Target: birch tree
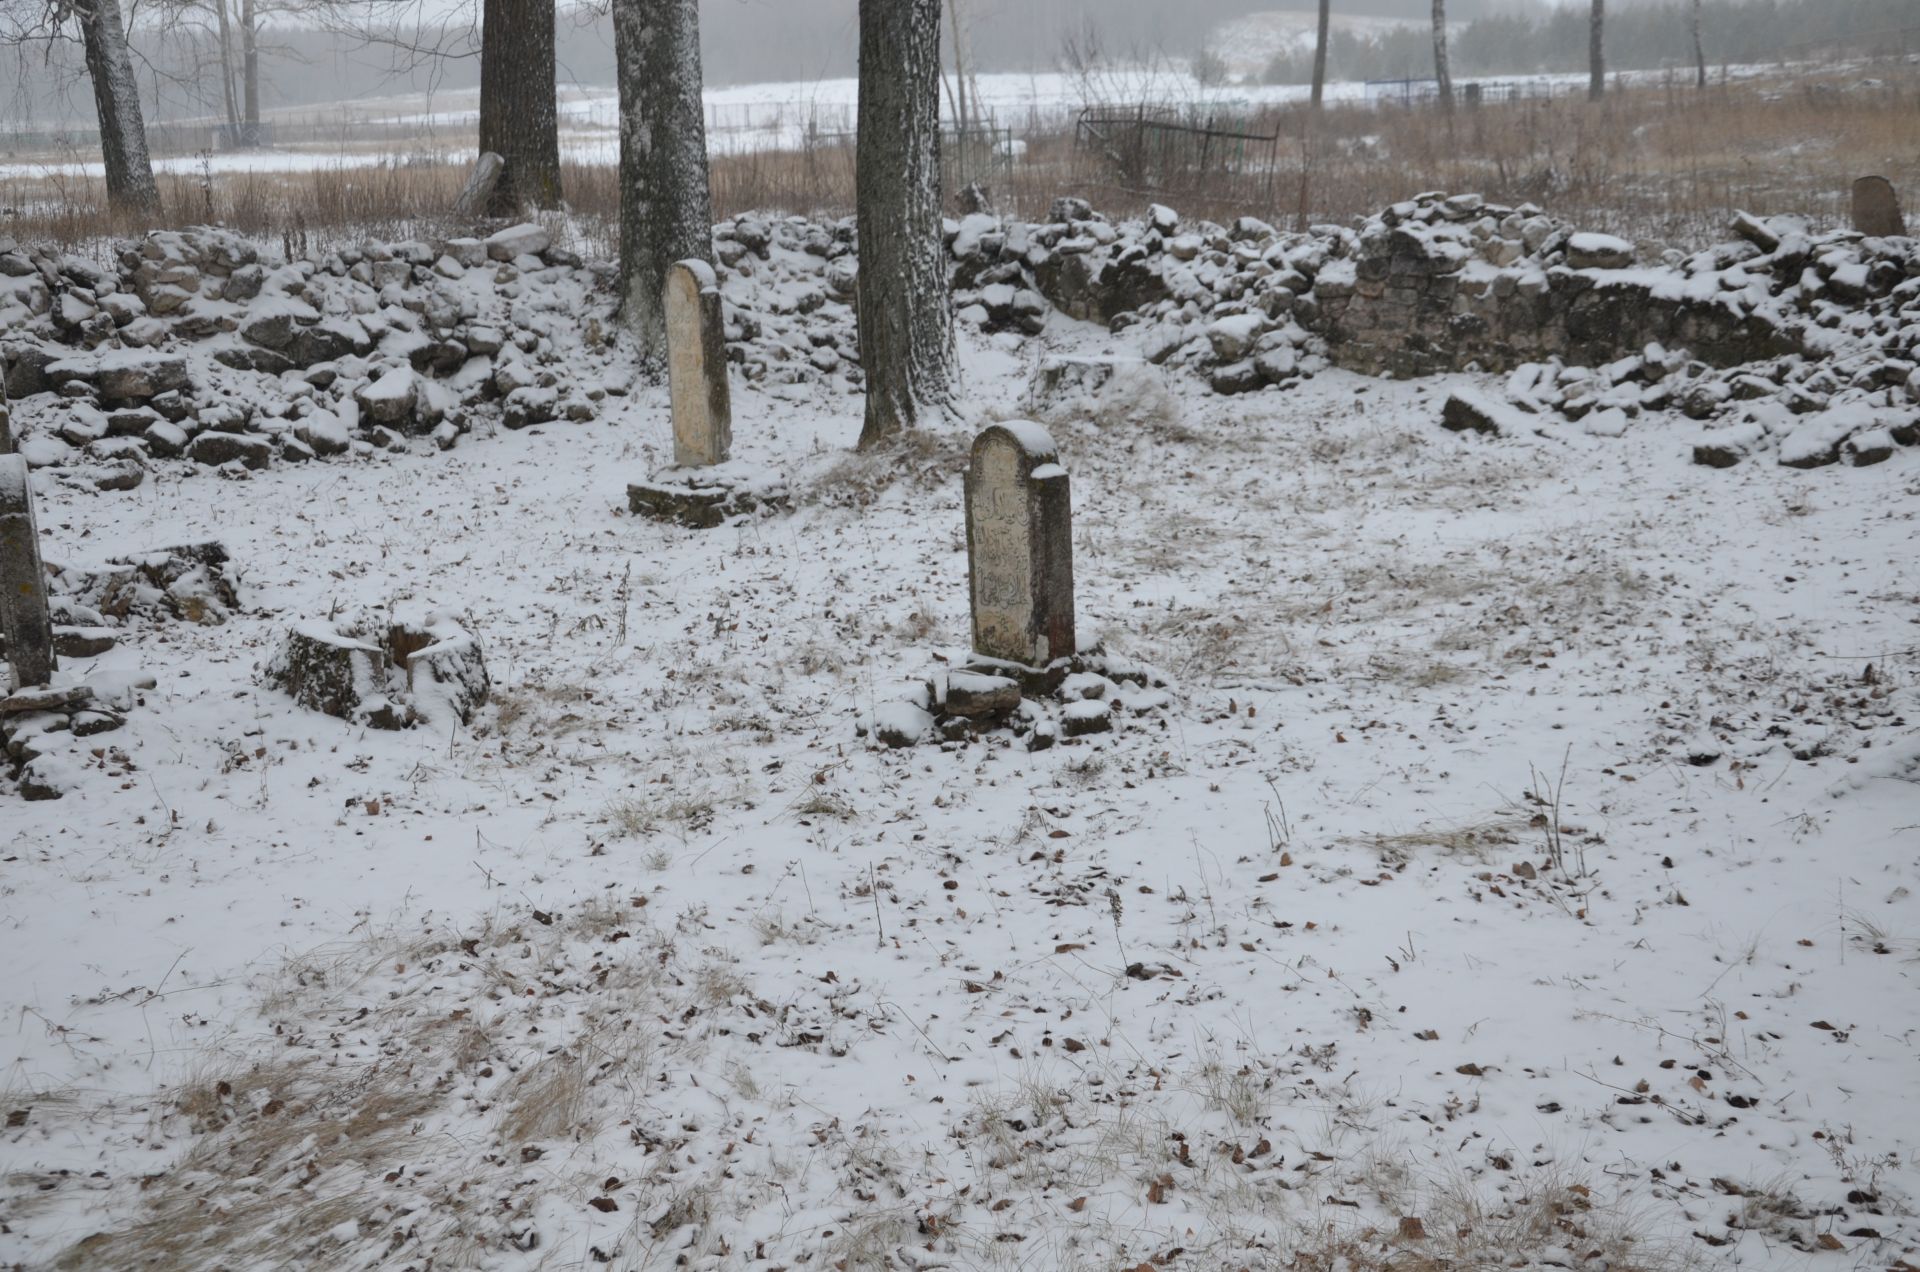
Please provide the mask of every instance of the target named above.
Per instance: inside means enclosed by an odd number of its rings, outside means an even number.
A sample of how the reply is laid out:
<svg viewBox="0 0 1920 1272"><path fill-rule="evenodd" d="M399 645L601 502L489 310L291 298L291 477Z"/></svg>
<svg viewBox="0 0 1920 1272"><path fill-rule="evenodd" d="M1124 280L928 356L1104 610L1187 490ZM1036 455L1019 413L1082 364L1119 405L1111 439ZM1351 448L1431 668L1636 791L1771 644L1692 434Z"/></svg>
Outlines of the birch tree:
<svg viewBox="0 0 1920 1272"><path fill-rule="evenodd" d="M1589 40L1589 56L1590 68L1589 99L1597 101L1604 97L1605 87L1604 34L1605 12L1605 0L1591 0Z"/></svg>
<svg viewBox="0 0 1920 1272"><path fill-rule="evenodd" d="M1432 0L1432 33L1434 51L1435 75L1439 99L1443 109L1450 112L1453 108L1453 96L1448 54L1445 0Z"/></svg>
<svg viewBox="0 0 1920 1272"><path fill-rule="evenodd" d="M523 207L552 208L561 202L555 72L555 0L482 0L479 151L499 153L507 163L486 212L496 216L517 215Z"/></svg>
<svg viewBox="0 0 1920 1272"><path fill-rule="evenodd" d="M1330 30L1330 12L1331 0L1319 0L1317 34L1312 77L1311 106L1317 110L1322 107L1327 65Z"/></svg>
<svg viewBox="0 0 1920 1272"><path fill-rule="evenodd" d="M939 121L941 0L859 0L859 95L857 115L856 200L860 258L856 286L856 316L866 387L865 416L859 444L865 450L918 426L926 412L946 406L950 396L953 338L943 259Z"/></svg>
<svg viewBox="0 0 1920 1272"><path fill-rule="evenodd" d="M667 371L667 336L662 294L669 266L683 259L712 260L712 220L705 134L697 0L614 0L612 12L619 92L620 152L620 288L623 322L636 337L643 376L658 381Z"/></svg>

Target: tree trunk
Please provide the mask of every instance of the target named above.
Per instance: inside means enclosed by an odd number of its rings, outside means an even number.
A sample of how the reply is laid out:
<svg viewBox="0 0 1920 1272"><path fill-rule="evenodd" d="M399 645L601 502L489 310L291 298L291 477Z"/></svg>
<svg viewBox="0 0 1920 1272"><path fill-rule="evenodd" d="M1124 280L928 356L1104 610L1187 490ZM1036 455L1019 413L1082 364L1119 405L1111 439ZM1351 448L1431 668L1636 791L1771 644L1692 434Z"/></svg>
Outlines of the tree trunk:
<svg viewBox="0 0 1920 1272"><path fill-rule="evenodd" d="M91 82L98 116L108 201L113 211L148 216L159 212L159 199L148 151L140 103L118 0L90 0L86 6L73 8L81 27L85 62Z"/></svg>
<svg viewBox="0 0 1920 1272"><path fill-rule="evenodd" d="M254 0L241 0L241 28L243 75L243 114L245 130L244 141L249 146L260 145L259 59L257 41L258 37L254 9Z"/></svg>
<svg viewBox="0 0 1920 1272"><path fill-rule="evenodd" d="M656 382L666 375L667 339L663 292L669 268L682 259L712 260L712 220L702 94L703 77L698 29L698 0L614 0L613 17L620 114L620 252L622 320L638 342L643 376Z"/></svg>
<svg viewBox="0 0 1920 1272"><path fill-rule="evenodd" d="M1440 103L1443 109L1450 112L1453 108L1453 93L1448 56L1445 0L1432 0L1432 18L1435 72Z"/></svg>
<svg viewBox="0 0 1920 1272"><path fill-rule="evenodd" d="M961 12L962 0L948 0L950 13L955 69L955 79L958 115L957 121L963 153L967 143L970 121Z"/></svg>
<svg viewBox="0 0 1920 1272"><path fill-rule="evenodd" d="M1708 82L1708 74L1702 39L1702 0L1692 0L1690 22L1694 57L1697 69L1697 88L1706 89Z"/></svg>
<svg viewBox="0 0 1920 1272"><path fill-rule="evenodd" d="M481 81L479 115L479 152L498 152L507 163L488 213L497 216L517 215L523 207L550 208L558 206L561 196L557 135L554 0L483 0Z"/></svg>
<svg viewBox="0 0 1920 1272"><path fill-rule="evenodd" d="M217 0L217 24L220 54L220 78L228 126L227 147L239 145L239 100L235 87L235 59L232 28L227 0Z"/></svg>
<svg viewBox="0 0 1920 1272"><path fill-rule="evenodd" d="M1329 45L1331 0L1319 0L1317 36L1313 69L1311 105L1316 110L1322 107Z"/></svg>
<svg viewBox="0 0 1920 1272"><path fill-rule="evenodd" d="M918 425L925 411L946 405L950 392L953 338L943 256L939 142L940 0L860 0L858 135L856 163L856 205L860 256L856 287L857 326L866 384L865 420L859 443L864 450Z"/></svg>
<svg viewBox="0 0 1920 1272"><path fill-rule="evenodd" d="M1604 34L1605 10L1605 0L1591 0L1590 33L1590 73L1589 100L1600 100L1604 95L1605 87Z"/></svg>

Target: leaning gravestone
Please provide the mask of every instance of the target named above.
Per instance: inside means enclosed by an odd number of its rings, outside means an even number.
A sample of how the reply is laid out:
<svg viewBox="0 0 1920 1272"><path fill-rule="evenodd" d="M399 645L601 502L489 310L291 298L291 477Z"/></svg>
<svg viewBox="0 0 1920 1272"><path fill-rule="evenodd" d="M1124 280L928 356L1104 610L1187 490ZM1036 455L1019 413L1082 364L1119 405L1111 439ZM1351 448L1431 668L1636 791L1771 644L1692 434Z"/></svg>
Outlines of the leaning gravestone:
<svg viewBox="0 0 1920 1272"><path fill-rule="evenodd" d="M1012 421L987 427L974 442L965 490L974 652L985 659L1039 669L1076 653L1069 478L1049 432L1032 422Z"/></svg>
<svg viewBox="0 0 1920 1272"><path fill-rule="evenodd" d="M681 467L702 467L726 463L731 451L731 409L721 294L716 274L706 262L691 258L670 266L664 290L671 410L675 442L675 463Z"/></svg>
<svg viewBox="0 0 1920 1272"><path fill-rule="evenodd" d="M455 202L453 210L457 215L476 216L484 213L504 172L506 160L497 153L489 151L481 154Z"/></svg>
<svg viewBox="0 0 1920 1272"><path fill-rule="evenodd" d="M1884 176L1865 176L1855 181L1852 190L1852 220L1855 231L1870 237L1902 237L1907 233L1896 190Z"/></svg>
<svg viewBox="0 0 1920 1272"><path fill-rule="evenodd" d="M17 454L0 455L0 633L5 635L7 656L11 667L11 689L49 685L56 662L45 572L41 558L26 460Z"/></svg>
<svg viewBox="0 0 1920 1272"><path fill-rule="evenodd" d="M652 481L628 486L629 506L634 513L695 528L710 528L762 508L785 508L791 503L782 476L731 462L732 422L722 298L716 274L707 262L689 258L670 267L662 295L668 341L669 398L674 437L675 467L656 474Z"/></svg>

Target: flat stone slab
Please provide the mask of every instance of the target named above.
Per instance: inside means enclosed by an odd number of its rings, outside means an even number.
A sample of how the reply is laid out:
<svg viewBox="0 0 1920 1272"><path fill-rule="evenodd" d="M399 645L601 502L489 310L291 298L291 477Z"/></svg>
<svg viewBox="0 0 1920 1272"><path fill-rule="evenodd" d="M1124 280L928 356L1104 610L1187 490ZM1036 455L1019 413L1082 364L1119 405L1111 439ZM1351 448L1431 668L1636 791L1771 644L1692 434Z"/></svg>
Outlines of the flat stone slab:
<svg viewBox="0 0 1920 1272"><path fill-rule="evenodd" d="M63 711L91 701L95 692L85 684L62 687L38 687L18 689L0 699L0 715L11 715L39 711Z"/></svg>

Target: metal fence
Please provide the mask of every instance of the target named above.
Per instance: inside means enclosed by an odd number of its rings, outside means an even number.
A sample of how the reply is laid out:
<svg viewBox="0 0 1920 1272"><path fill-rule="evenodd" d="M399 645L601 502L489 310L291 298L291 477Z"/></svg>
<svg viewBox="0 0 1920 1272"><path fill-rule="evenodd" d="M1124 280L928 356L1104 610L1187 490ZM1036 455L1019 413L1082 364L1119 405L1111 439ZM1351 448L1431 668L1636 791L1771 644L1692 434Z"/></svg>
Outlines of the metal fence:
<svg viewBox="0 0 1920 1272"><path fill-rule="evenodd" d="M1075 149L1103 161L1117 189L1129 194L1175 196L1199 193L1265 207L1271 205L1279 166L1280 133L1254 131L1251 123L1210 114L1201 122L1188 122L1177 108L1138 106L1125 112L1094 106L1081 112L1075 126Z"/></svg>

